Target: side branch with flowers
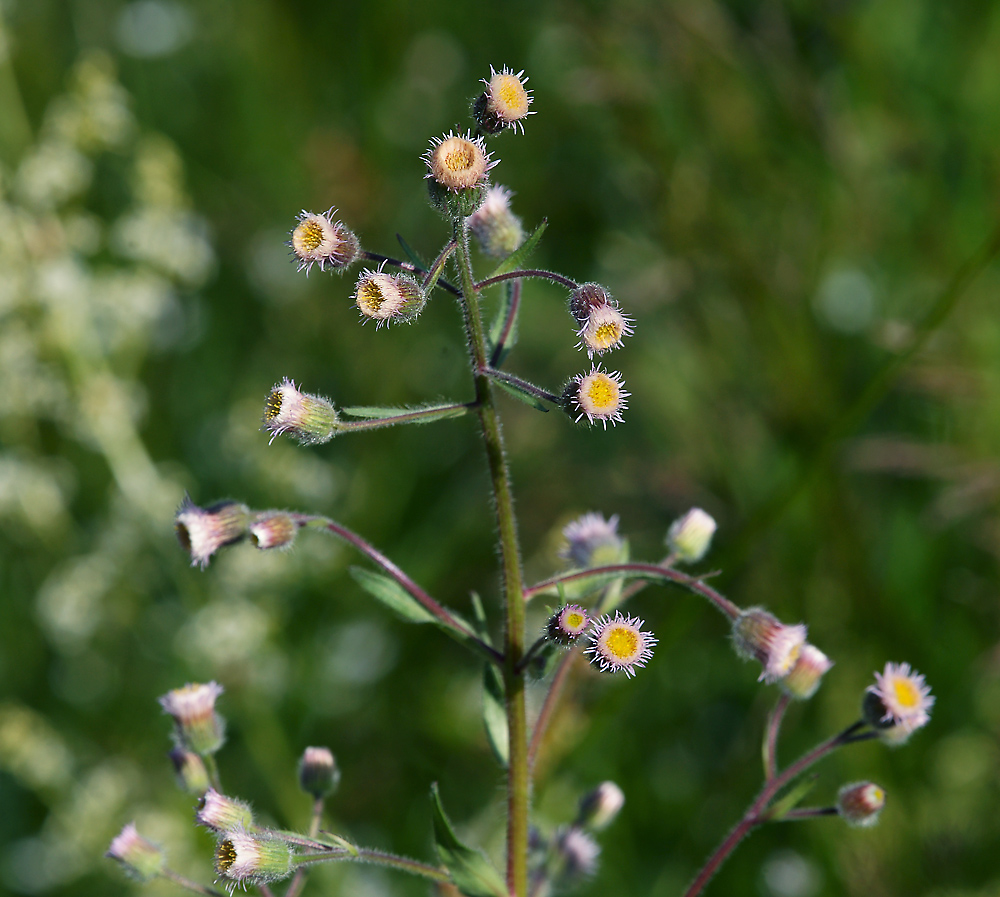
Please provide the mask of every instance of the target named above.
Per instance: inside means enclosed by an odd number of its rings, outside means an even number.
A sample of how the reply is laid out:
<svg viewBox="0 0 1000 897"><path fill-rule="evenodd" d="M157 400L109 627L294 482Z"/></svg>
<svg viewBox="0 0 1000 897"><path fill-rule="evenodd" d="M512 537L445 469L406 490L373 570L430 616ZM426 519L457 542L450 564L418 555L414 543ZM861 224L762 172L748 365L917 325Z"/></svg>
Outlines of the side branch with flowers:
<svg viewBox="0 0 1000 897"><path fill-rule="evenodd" d="M160 699L174 722L174 764L183 788L199 798L195 822L216 834L215 874L227 888L253 886L269 897L273 883L290 878L285 897L298 897L312 863L362 861L408 872L473 897L541 897L579 882L594 869L600 849L595 838L623 808L624 794L609 781L582 797L577 816L551 833L530 828L532 769L553 712L568 686L573 663L581 657L603 673L633 677L652 660L657 639L638 616L622 612L622 605L656 582L703 597L726 617L738 656L761 663L761 681L780 686L780 695L764 731L764 786L748 810L693 880L687 896L698 894L745 835L765 822L837 815L856 826L874 823L886 798L879 786L866 782L845 785L833 806L803 807L802 774L837 748L873 737L898 744L927 722L933 699L922 677L905 664L887 664L863 697L861 719L779 771L777 741L789 702L811 698L833 664L821 650L807 641L806 625L786 625L762 607L742 609L699 578L676 568L703 560L716 530L714 519L696 507L672 523L666 536L667 555L657 563L632 562L616 518L587 513L564 529L566 570L532 586L524 582L510 479L496 395L499 389L542 411L558 408L577 424L621 424L629 396L622 375L594 361L634 334L634 323L603 286L524 266L546 223L528 237L510 206L511 191L488 182L496 164L485 142L504 131L521 132L533 100L522 73L503 68L485 80L486 88L472 103L476 132L453 132L433 140L423 157L430 201L450 225L447 241L432 263L399 260L363 249L360 239L329 211L300 213L289 242L300 270L342 271L362 260L372 264L357 279L352 298L362 320L381 326L414 322L439 288L456 297L462 312L469 363L471 398L412 408L337 407L327 398L302 391L287 375L265 397L262 427L272 440L286 434L304 445L319 445L347 432L474 415L486 451L502 570L502 603L492 616L502 620L502 640L493 641L488 610L477 603L471 622L433 596L368 541L336 520L296 511L254 510L234 500L201 507L187 498L175 515L176 532L193 565L204 567L221 548L246 540L259 550L288 549L303 529L323 531L352 546L379 569L355 568L351 572L365 590L407 622L432 623L465 646L487 667L484 722L494 751L507 773L506 868L501 874L480 851L460 842L434 789L431 800L437 859L428 863L361 846L321 828L325 803L341 775L329 747L306 747L299 768L300 786L313 801L309 827L302 833L260 826L245 803L225 794L215 757L223 743L223 727L215 707L223 687L215 683L186 685ZM591 369L571 376L559 391L550 391L502 368L515 344L524 283L545 278L568 289L567 306L580 351L586 351ZM126 825L107 854L143 881L162 876L202 895L219 893L172 873L162 851ZM543 595L558 599L537 639L528 638L527 604ZM524 693L529 677L549 681L548 693L536 720L528 720ZM478 280L473 270L469 234L497 264L495 270ZM503 291L500 313L490 326L484 321L480 294L494 287Z"/></svg>

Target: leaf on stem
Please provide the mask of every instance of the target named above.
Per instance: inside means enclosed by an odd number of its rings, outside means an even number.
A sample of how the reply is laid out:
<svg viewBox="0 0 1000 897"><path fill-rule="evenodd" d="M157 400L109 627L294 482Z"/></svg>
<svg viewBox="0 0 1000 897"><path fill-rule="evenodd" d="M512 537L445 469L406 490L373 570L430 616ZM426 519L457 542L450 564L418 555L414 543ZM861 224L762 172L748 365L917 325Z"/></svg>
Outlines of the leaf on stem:
<svg viewBox="0 0 1000 897"><path fill-rule="evenodd" d="M505 695L502 677L496 665L488 664L484 667L483 710L483 717L486 733L491 747L498 762L506 769L509 764L509 733L505 705Z"/></svg>
<svg viewBox="0 0 1000 897"><path fill-rule="evenodd" d="M547 225L547 219L543 219L536 229L525 241L522 245L503 260L490 274L486 280L515 270L520 267L537 245Z"/></svg>
<svg viewBox="0 0 1000 897"><path fill-rule="evenodd" d="M547 413L549 410L538 397L528 390L515 382L511 382L500 377L490 374L490 378L493 384L497 386L512 396L529 405L537 410Z"/></svg>
<svg viewBox="0 0 1000 897"><path fill-rule="evenodd" d="M760 817L762 821L782 821L788 813L796 807L814 787L818 778L815 773L801 780L791 788L787 794L772 804Z"/></svg>
<svg viewBox="0 0 1000 897"><path fill-rule="evenodd" d="M407 622L422 624L438 622L437 618L425 608L396 581L384 575L353 565L349 570L352 577L371 595Z"/></svg>
<svg viewBox="0 0 1000 897"><path fill-rule="evenodd" d="M413 265L422 272L427 272L427 265L401 235L397 232L396 237L404 253Z"/></svg>
<svg viewBox="0 0 1000 897"><path fill-rule="evenodd" d="M407 423L422 424L444 419L456 417L466 414L468 410L467 406L452 403L444 405L428 405L411 408L399 407L367 406L353 406L340 409L346 415L358 418L383 420L398 417L405 418L398 423Z"/></svg>
<svg viewBox="0 0 1000 897"><path fill-rule="evenodd" d="M439 859L448 871L456 888L467 897L508 897L508 891L499 873L481 852L465 845L458 839L442 806L436 782L431 790L434 836Z"/></svg>

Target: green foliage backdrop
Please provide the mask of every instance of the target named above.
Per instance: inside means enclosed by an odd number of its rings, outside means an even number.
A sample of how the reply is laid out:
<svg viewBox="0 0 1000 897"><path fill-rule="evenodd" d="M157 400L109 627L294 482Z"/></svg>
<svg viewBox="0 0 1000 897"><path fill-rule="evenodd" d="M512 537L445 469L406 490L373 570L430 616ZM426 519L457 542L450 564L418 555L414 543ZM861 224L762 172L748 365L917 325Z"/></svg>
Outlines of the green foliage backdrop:
<svg viewBox="0 0 1000 897"><path fill-rule="evenodd" d="M413 328L359 327L349 277L296 275L283 246L298 210L336 208L370 250L393 253L397 231L425 255L440 248L446 225L425 204L421 155L429 138L467 121L467 103L491 65L526 69L537 100L524 137L497 139L495 180L510 186L527 227L550 220L535 261L578 279L603 281L637 320L636 335L615 359L633 395L624 426L586 430L511 402L504 410L529 581L555 568L559 526L585 510L619 514L635 556L658 557L668 522L695 503L718 519L713 583L742 605L765 604L788 622L807 621L811 639L836 661L818 696L790 714L784 759L854 720L861 691L886 660L910 661L938 695L932 723L898 752L868 742L819 767L818 802L844 782L869 777L888 789L888 807L874 831L847 830L836 818L767 828L740 848L708 893L786 897L852 894L996 895L1000 789L997 559L1000 552L1000 270L982 249L995 244L1000 176L1000 6L893 0L617 2L291 4L265 0L33 0L0 4L0 889L22 894L125 894L136 890L100 854L132 817L192 877L209 877L210 838L190 825L190 800L175 790L165 754L169 727L154 698L187 681L220 680L230 739L220 758L226 786L276 822L303 825L309 808L295 787L294 762L305 744L329 744L345 773L328 826L387 849L429 858L431 781L465 832L501 850L502 783L481 730L478 673L440 632L404 627L373 604L345 571L355 558L320 535L306 534L292 553L269 557L241 545L196 571L173 541L172 513L183 494L328 513L365 535L437 595L466 611L470 589L496 605L497 568L484 465L470 419L357 435L307 450L257 432L263 396L284 375L343 404L399 404L462 396L464 347L457 308L440 295ZM626 791L627 807L605 837L601 869L584 893L677 895L759 787L759 736L772 696L728 647L722 619L687 594L649 587L633 606L660 638L653 662L632 681L581 675L542 758L534 803L543 824L564 822L580 791L611 778ZM514 369L553 388L583 367L559 288L528 283ZM352 867L318 873L315 894L420 895L424 885Z"/></svg>

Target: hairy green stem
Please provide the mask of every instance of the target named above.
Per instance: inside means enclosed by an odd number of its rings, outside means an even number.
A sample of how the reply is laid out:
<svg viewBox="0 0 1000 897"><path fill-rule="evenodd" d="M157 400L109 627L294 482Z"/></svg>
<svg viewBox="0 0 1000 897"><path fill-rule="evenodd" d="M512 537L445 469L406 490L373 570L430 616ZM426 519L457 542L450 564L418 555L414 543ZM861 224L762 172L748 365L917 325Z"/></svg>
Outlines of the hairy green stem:
<svg viewBox="0 0 1000 897"><path fill-rule="evenodd" d="M321 862L342 861L364 862L396 869L425 878L438 883L450 883L451 877L446 871L438 867L409 858L382 851L358 847L355 852L347 854L338 854L320 853L296 857L296 862L299 867Z"/></svg>
<svg viewBox="0 0 1000 897"><path fill-rule="evenodd" d="M504 665L503 669L509 741L507 847L507 886L513 897L527 897L528 810L530 788L524 675L518 672L518 666L525 652L525 600L511 487L506 462L499 418L489 378L487 349L476 287L473 281L467 231L463 218L454 222L454 239L458 245L457 256L463 295L461 301L473 369L481 430L487 457L499 533L505 603Z"/></svg>
<svg viewBox="0 0 1000 897"><path fill-rule="evenodd" d="M473 285L476 290L481 290L485 288L507 280L516 279L532 278L549 279L571 290L575 290L579 287L576 282L566 277L550 271L539 269L521 269L489 277Z"/></svg>

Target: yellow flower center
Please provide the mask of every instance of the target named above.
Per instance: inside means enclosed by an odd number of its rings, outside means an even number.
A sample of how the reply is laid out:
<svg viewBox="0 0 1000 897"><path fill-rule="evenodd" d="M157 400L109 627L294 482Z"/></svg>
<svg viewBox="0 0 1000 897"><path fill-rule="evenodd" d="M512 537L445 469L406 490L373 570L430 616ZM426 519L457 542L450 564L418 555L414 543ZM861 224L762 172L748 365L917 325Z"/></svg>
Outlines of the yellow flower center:
<svg viewBox="0 0 1000 897"><path fill-rule="evenodd" d="M473 147L469 144L461 144L453 148L445 155L444 164L447 169L452 172L462 172L471 168L475 160L475 155L473 151Z"/></svg>
<svg viewBox="0 0 1000 897"><path fill-rule="evenodd" d="M579 629L584 625L586 618L581 612L573 612L566 615L564 619L564 625L570 629Z"/></svg>
<svg viewBox="0 0 1000 897"><path fill-rule="evenodd" d="M324 237L324 232L320 223L313 218L300 223L294 230L292 238L293 246L297 251L307 253L315 252L322 244Z"/></svg>
<svg viewBox="0 0 1000 897"><path fill-rule="evenodd" d="M373 280L367 280L358 287L356 304L363 313L370 316L376 316L385 300L385 296L379 285Z"/></svg>
<svg viewBox="0 0 1000 897"><path fill-rule="evenodd" d="M596 375L586 388L586 396L596 410L607 410L612 409L617 405L619 398L619 390L617 385L608 375Z"/></svg>
<svg viewBox="0 0 1000 897"><path fill-rule="evenodd" d="M621 328L614 322L607 322L598 326L595 331L593 337L593 343L596 348L606 349L611 347L620 341L621 333Z"/></svg>
<svg viewBox="0 0 1000 897"><path fill-rule="evenodd" d="M619 660L626 661L634 657L639 649L639 636L633 629L622 626L615 626L610 629L603 639L603 643L608 652Z"/></svg>
<svg viewBox="0 0 1000 897"><path fill-rule="evenodd" d="M267 397L264 408L264 421L271 421L277 418L280 414L283 401L281 390L273 390Z"/></svg>
<svg viewBox="0 0 1000 897"><path fill-rule="evenodd" d="M492 80L490 93L498 114L506 121L515 121L527 114L529 99L527 92L517 77L509 73L496 75Z"/></svg>
<svg viewBox="0 0 1000 897"><path fill-rule="evenodd" d="M217 867L221 872L225 872L232 868L237 858L235 847L231 840L224 840L218 845L215 858Z"/></svg>
<svg viewBox="0 0 1000 897"><path fill-rule="evenodd" d="M908 709L912 709L919 706L921 698L920 693L909 679L900 678L895 681L892 687L895 698L899 705Z"/></svg>

